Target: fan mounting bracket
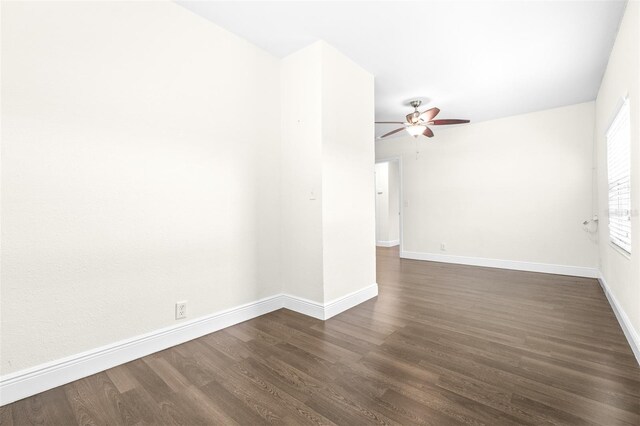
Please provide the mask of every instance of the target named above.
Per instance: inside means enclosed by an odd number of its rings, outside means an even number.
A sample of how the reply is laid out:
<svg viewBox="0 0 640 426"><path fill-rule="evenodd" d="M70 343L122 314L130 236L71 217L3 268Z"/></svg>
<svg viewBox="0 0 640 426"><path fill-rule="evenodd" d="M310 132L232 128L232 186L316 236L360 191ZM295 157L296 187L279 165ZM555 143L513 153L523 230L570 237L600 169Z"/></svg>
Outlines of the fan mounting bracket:
<svg viewBox="0 0 640 426"><path fill-rule="evenodd" d="M417 110L417 108L421 105L422 101L420 100L411 100L409 104L415 109Z"/></svg>

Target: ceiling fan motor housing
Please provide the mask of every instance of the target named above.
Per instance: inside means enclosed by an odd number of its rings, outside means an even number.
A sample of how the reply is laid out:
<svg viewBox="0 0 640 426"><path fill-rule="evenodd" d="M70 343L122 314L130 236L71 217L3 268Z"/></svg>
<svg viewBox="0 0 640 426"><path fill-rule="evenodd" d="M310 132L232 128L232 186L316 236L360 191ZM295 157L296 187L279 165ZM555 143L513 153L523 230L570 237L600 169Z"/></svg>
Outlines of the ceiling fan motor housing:
<svg viewBox="0 0 640 426"><path fill-rule="evenodd" d="M420 119L420 112L416 110L416 111L407 115L406 118L408 123L413 124L417 123Z"/></svg>
<svg viewBox="0 0 640 426"><path fill-rule="evenodd" d="M407 123L414 124L419 122L421 113L418 111L418 107L421 105L422 101L420 100L414 100L410 102L410 105L414 108L414 112L411 113L406 116Z"/></svg>

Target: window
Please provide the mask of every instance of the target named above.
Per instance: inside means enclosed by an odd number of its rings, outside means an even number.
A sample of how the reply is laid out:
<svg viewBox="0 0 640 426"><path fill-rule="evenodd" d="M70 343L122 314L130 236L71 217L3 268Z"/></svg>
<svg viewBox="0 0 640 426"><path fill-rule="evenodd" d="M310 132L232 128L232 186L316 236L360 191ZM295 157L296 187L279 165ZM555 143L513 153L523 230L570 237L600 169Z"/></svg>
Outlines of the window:
<svg viewBox="0 0 640 426"><path fill-rule="evenodd" d="M609 207L609 234L611 242L626 252L631 254L631 209L630 152L630 118L629 103L626 99L606 133L607 144L608 187Z"/></svg>

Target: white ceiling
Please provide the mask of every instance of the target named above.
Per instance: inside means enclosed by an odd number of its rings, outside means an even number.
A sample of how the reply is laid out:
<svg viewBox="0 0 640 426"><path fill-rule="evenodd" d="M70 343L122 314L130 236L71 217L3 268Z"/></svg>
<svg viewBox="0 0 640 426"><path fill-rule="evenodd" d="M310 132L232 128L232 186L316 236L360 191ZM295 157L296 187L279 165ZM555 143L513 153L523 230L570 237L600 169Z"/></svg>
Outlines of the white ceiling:
<svg viewBox="0 0 640 426"><path fill-rule="evenodd" d="M405 102L416 97L424 100L421 110L436 105L442 110L438 118L464 118L481 121L593 100L596 96L625 6L625 1L438 1L434 2L364 1L337 2L299 1L218 2L196 1L178 1L181 5L252 42L279 57L285 56L319 39L331 44L375 76L376 120L400 120L411 110ZM387 125L376 125L378 135L394 128Z"/></svg>

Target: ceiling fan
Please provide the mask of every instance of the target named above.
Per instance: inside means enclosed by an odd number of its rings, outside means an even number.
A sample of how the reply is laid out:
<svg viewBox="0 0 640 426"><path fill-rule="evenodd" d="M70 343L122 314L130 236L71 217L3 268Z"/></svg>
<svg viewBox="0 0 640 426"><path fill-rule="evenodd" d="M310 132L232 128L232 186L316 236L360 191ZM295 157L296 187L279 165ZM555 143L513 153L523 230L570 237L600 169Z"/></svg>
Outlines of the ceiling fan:
<svg viewBox="0 0 640 426"><path fill-rule="evenodd" d="M434 134L432 131L427 125L431 126L436 125L445 125L469 123L471 120L455 119L444 119L434 120L435 116L441 111L436 107L431 108L423 112L418 112L418 107L421 105L422 101L418 100L410 101L410 105L414 108L414 112L406 115L406 122L398 122L394 121L390 122L386 121L380 122L374 122L377 124L402 124L406 127L399 128L389 132L379 137L381 139L399 132L405 130L411 135L415 137L422 135L433 138Z"/></svg>

